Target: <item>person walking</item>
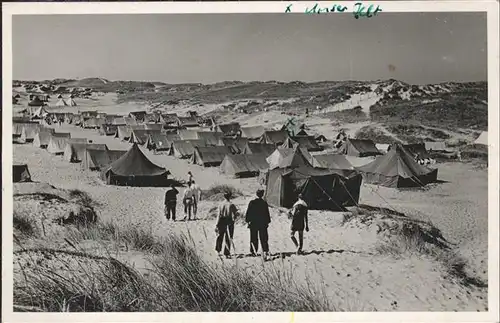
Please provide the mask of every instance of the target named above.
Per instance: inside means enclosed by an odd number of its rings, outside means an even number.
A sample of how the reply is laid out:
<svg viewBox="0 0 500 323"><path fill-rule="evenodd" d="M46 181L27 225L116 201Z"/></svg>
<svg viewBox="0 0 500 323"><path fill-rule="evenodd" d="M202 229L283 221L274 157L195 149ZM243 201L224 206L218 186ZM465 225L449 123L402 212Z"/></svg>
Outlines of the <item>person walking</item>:
<svg viewBox="0 0 500 323"><path fill-rule="evenodd" d="M193 214L195 220L197 217L197 215L198 205L201 200L201 191L200 187L196 184L194 180L191 183L192 188L194 195Z"/></svg>
<svg viewBox="0 0 500 323"><path fill-rule="evenodd" d="M176 221L176 212L177 194L180 192L175 188L176 187L172 184L169 190L166 191L165 196L165 202L164 200L165 208L164 210L167 220L173 219L171 220Z"/></svg>
<svg viewBox="0 0 500 323"><path fill-rule="evenodd" d="M306 203L303 199L302 194L299 194L297 202L293 206L291 210L292 219L291 226L291 239L297 249L297 255L302 254L304 229L307 233L309 231L308 222L308 207ZM299 242L295 237L295 233L298 232Z"/></svg>
<svg viewBox="0 0 500 323"><path fill-rule="evenodd" d="M268 236L268 227L271 221L268 203L263 198L264 194L264 190L260 189L256 192L257 197L249 202L246 213L245 220L248 224L248 227L250 231L250 252L252 256L255 256L259 248L259 238L262 248L262 256L266 259L269 253Z"/></svg>
<svg viewBox="0 0 500 323"><path fill-rule="evenodd" d="M188 186L185 190L183 195L184 213L185 215L183 220L185 221L186 219L191 220L192 210L195 198L193 189L192 188L191 182L188 182Z"/></svg>
<svg viewBox="0 0 500 323"><path fill-rule="evenodd" d="M216 221L215 231L217 235L216 240L216 244L215 248L219 256L221 252L223 242L225 242L224 250L224 254L226 258L230 258L231 245L234 233L234 222L237 215L237 209L235 205L230 201L231 197L231 193L227 191L224 195L225 201L219 206L218 213Z"/></svg>
<svg viewBox="0 0 500 323"><path fill-rule="evenodd" d="M193 175L190 170L189 172L188 170L188 177L187 182L188 184L193 182L194 180Z"/></svg>

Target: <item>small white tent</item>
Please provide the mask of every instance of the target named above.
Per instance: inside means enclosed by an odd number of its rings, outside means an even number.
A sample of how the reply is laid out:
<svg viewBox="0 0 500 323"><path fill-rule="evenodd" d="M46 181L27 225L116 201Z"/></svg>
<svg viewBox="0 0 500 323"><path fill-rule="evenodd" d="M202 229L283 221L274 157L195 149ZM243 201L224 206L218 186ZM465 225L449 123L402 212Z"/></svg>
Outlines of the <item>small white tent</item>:
<svg viewBox="0 0 500 323"><path fill-rule="evenodd" d="M55 106L58 107L68 106L67 105L67 104L62 98L60 99L59 99Z"/></svg>
<svg viewBox="0 0 500 323"><path fill-rule="evenodd" d="M68 106L77 106L76 102L74 101L72 97L71 97L66 101L68 102L66 102Z"/></svg>
<svg viewBox="0 0 500 323"><path fill-rule="evenodd" d="M483 131L480 135L475 141L475 142L473 143L478 144L488 145L488 133L487 131Z"/></svg>

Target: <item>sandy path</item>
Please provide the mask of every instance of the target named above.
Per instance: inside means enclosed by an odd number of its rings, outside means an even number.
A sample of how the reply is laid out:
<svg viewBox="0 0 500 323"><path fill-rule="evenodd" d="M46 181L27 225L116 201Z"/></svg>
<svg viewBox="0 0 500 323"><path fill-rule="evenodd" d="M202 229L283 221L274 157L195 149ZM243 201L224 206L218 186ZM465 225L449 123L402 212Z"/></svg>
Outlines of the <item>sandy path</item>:
<svg viewBox="0 0 500 323"><path fill-rule="evenodd" d="M274 266L293 271L298 281L304 281L306 276L324 287L327 295L340 309L355 310L484 310L487 305L485 291L468 290L443 278L439 265L427 258L418 256L397 260L392 258L371 255L376 239L375 232L339 226L342 213L311 211L311 232L306 235L305 250L317 252L303 256L289 256L266 263L267 267ZM140 188L107 186L100 181L96 172L82 171L79 165L65 162L62 158L28 145L14 145L14 161L28 163L34 180L42 181L66 188L79 188L91 194L102 206L99 210L101 218L116 221L123 225L139 225L161 235L171 232L183 233L191 237L196 248L206 255L206 260L217 261L214 249L214 221L210 219L190 222L167 222L163 216L162 207L164 188ZM442 230L447 238L477 253L481 246L477 243L486 233L487 205L486 173L472 169L467 165L448 164L440 166L440 178L451 182L433 186L430 190L421 192L399 191L378 187L378 194L374 192L376 187L363 185L360 203L386 207L384 199L399 211L414 215L425 214ZM164 155L154 156L147 152L153 161L168 168L176 178L183 178L189 169L203 189L214 183L226 183L241 189L246 194L234 201L242 212L258 185L255 179L232 179L219 175L216 168L207 169ZM289 239L289 221L272 208L273 221L270 227L270 244L272 253L291 253L294 247ZM131 145L109 137L100 136L94 131L64 125L59 131L71 131L74 137L87 137L97 143L106 143L112 149L127 149ZM237 225L234 240L237 254L247 253L249 246L248 230L243 225ZM249 270L259 271L262 265L260 259L244 257L236 260L240 266ZM204 217L215 204L211 202L201 202L199 216ZM476 236L478 240L469 238Z"/></svg>

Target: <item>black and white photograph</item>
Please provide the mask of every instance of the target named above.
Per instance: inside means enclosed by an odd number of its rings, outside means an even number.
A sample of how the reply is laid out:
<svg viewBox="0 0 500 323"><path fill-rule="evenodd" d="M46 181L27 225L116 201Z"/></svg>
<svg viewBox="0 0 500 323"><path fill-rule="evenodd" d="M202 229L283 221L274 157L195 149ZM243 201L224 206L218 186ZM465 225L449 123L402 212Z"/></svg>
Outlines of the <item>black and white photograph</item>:
<svg viewBox="0 0 500 323"><path fill-rule="evenodd" d="M498 189L498 123L490 126L492 109L498 118L498 55L494 67L488 53L498 53L498 40L489 43L490 19L498 19L498 11L392 12L381 3L348 4L279 2L279 12L187 13L77 13L11 14L9 86L4 88L3 119L3 189L12 214L3 213L4 239L12 242L9 258L13 312L293 312L315 312L468 312L498 315L498 304L492 304L491 295L497 295L498 263L488 265L493 247L488 214L498 217L497 199L490 201Z"/></svg>

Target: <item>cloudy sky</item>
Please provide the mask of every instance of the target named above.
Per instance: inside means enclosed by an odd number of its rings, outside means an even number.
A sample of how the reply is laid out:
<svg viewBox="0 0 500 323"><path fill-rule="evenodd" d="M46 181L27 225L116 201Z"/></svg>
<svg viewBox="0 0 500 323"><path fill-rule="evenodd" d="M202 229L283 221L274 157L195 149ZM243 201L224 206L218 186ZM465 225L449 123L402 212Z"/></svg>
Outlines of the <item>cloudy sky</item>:
<svg viewBox="0 0 500 323"><path fill-rule="evenodd" d="M13 79L32 80L63 78L101 77L113 80L144 80L174 83L194 82L209 83L228 80L256 81L277 80L283 81L358 80L371 80L393 78L417 84L451 81L468 81L487 80L487 30L485 13L383 13L371 19L354 19L351 14L319 15L291 14L269 14L99 15L69 15L13 16Z"/></svg>

